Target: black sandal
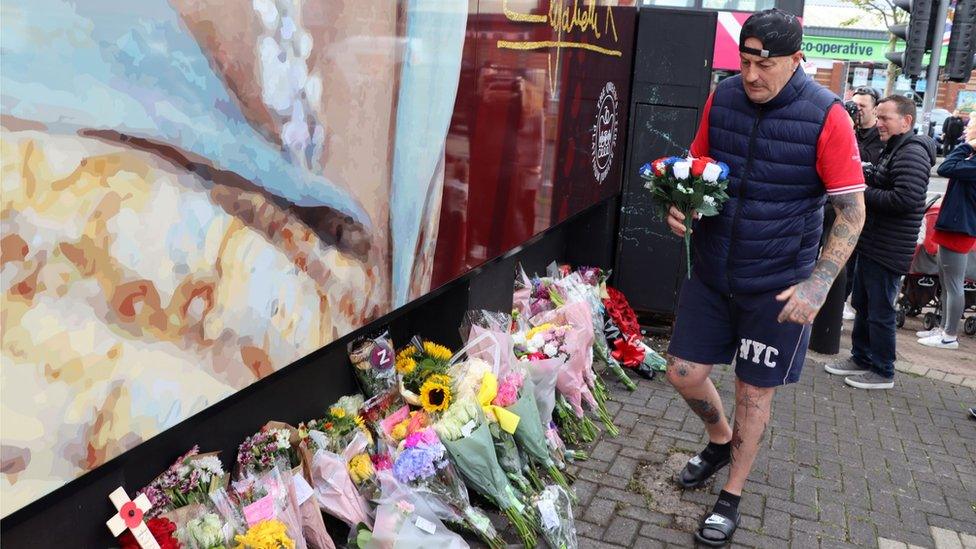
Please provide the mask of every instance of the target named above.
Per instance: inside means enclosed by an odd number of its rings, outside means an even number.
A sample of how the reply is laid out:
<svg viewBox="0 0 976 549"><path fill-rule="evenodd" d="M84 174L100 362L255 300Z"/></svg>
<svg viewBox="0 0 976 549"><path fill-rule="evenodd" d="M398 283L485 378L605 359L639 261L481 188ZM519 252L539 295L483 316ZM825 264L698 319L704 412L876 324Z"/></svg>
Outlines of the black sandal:
<svg viewBox="0 0 976 549"><path fill-rule="evenodd" d="M729 464L731 458L725 458L715 462L710 462L704 459L701 452L690 459L680 473L676 476L675 481L681 486L686 489L696 488L704 483L722 468Z"/></svg>
<svg viewBox="0 0 976 549"><path fill-rule="evenodd" d="M725 545L730 542L734 533L741 522L741 518L737 510L736 516L734 521L717 513L709 513L695 533L695 537L698 542L713 547L720 547Z"/></svg>

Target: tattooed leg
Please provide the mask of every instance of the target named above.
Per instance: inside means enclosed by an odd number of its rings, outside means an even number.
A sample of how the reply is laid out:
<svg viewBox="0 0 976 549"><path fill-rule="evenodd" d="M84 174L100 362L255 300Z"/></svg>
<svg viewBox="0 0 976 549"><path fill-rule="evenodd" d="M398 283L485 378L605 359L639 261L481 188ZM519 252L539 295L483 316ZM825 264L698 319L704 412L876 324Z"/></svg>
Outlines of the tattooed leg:
<svg viewBox="0 0 976 549"><path fill-rule="evenodd" d="M755 460L769 420L772 399L775 388L761 388L750 385L736 379L736 399L734 428L731 440L732 452L732 459L728 481L724 488L728 493L740 495Z"/></svg>
<svg viewBox="0 0 976 549"><path fill-rule="evenodd" d="M690 362L669 355L668 359L667 376L670 382L682 396L689 406L704 422L710 441L721 444L728 442L732 436L732 432L724 413L722 403L715 386L709 378L712 366Z"/></svg>

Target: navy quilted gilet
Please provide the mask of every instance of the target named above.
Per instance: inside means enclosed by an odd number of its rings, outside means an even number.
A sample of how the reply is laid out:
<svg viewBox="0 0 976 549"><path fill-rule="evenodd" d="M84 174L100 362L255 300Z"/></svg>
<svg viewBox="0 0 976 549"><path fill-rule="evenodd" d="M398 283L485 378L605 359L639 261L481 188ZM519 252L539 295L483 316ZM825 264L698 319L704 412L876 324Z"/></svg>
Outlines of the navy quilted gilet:
<svg viewBox="0 0 976 549"><path fill-rule="evenodd" d="M720 82L713 96L709 119L709 144L712 157L729 165L729 200L719 215L699 220L694 231L694 270L702 280L719 291L730 294L759 293L786 288L809 277L817 261L826 197L825 187L816 170L817 143L830 107L840 99L798 69L786 86L773 100L761 105L752 103L744 91L740 75Z"/></svg>

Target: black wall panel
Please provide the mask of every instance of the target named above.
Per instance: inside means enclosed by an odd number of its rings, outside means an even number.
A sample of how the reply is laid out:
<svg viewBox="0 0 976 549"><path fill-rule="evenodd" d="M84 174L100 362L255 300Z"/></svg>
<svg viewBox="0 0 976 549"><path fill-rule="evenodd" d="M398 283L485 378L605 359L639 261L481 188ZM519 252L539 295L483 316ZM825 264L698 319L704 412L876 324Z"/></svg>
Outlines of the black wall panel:
<svg viewBox="0 0 976 549"><path fill-rule="evenodd" d="M633 82L628 157L622 192L614 283L626 294L632 306L639 311L672 314L676 307L677 295L685 275L684 242L671 234L664 222L656 219L654 208L637 170L645 163L662 156L687 154L701 116L700 111L709 94L717 12L650 8L643 8L640 15Z"/></svg>

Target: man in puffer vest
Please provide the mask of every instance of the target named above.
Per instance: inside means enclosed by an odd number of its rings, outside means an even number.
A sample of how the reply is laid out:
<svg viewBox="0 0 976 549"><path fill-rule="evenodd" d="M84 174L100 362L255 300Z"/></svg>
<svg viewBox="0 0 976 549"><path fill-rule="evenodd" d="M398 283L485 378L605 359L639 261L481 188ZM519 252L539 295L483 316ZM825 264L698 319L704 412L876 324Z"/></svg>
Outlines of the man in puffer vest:
<svg viewBox="0 0 976 549"><path fill-rule="evenodd" d="M864 220L864 180L852 123L838 97L809 78L800 68L802 28L796 17L774 8L753 14L743 25L739 41L741 74L721 82L706 103L701 124L690 153L694 156L709 156L729 165L729 200L719 215L698 220L693 227L693 273L683 286L669 351L668 379L704 423L710 443L688 462L675 480L684 487L697 487L730 462L729 476L712 511L704 519L695 535L699 542L716 547L728 543L739 523L738 503L770 417L774 388L797 381L805 358L812 323L836 276L854 248ZM736 364L734 428L729 426L718 392L709 377L713 364ZM824 205L829 198L837 217L819 257ZM673 207L667 221L673 233L684 235L684 216Z"/></svg>
<svg viewBox="0 0 976 549"><path fill-rule="evenodd" d="M878 128L885 147L875 170L869 173L865 195L867 218L857 247L858 259L855 270L852 306L857 311L852 332L852 353L846 360L824 366L828 373L845 376L845 384L861 389L888 389L893 387L896 340L896 315L895 302L901 286L901 277L907 272L913 257L924 212L930 171L936 160L936 143L926 136L914 135L912 131L916 117L915 103L906 97L894 95L880 101L877 108Z"/></svg>

